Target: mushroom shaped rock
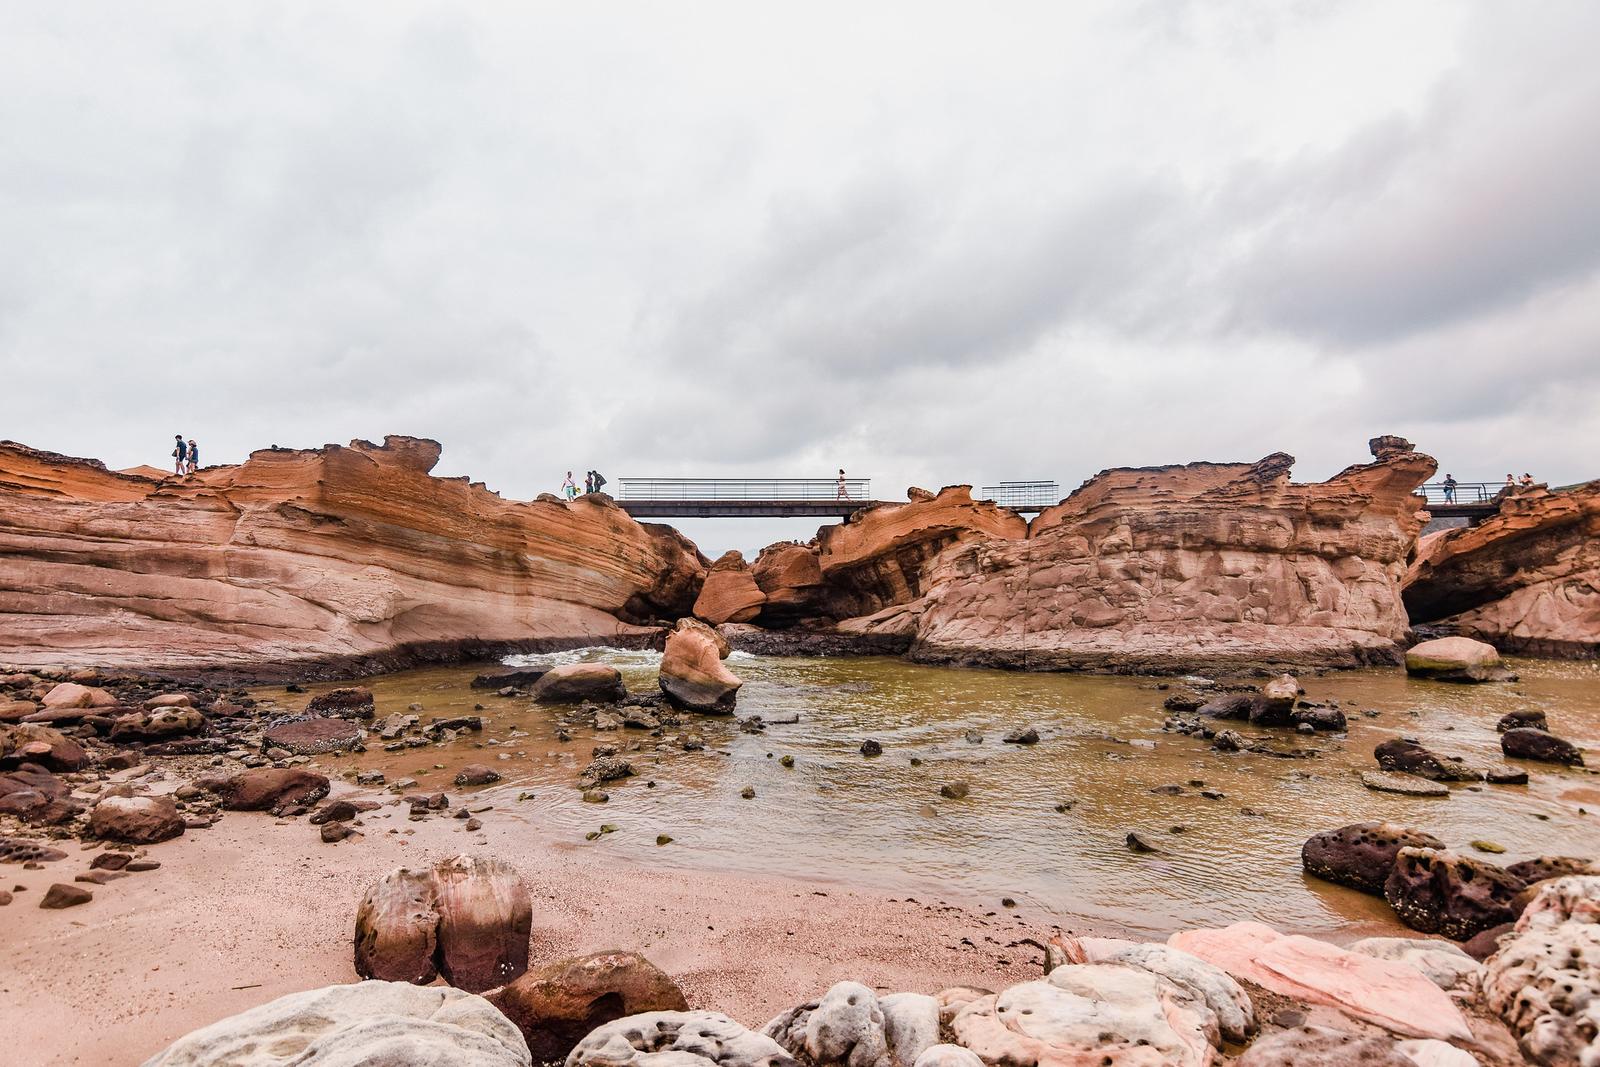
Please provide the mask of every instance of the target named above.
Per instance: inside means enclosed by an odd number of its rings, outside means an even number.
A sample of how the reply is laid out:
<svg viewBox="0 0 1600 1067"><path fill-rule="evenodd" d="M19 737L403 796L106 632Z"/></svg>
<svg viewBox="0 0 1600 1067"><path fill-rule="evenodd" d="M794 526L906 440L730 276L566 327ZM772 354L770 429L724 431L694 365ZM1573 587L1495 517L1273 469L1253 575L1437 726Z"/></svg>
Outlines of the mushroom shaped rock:
<svg viewBox="0 0 1600 1067"><path fill-rule="evenodd" d="M169 796L111 796L98 802L90 815L90 829L101 838L136 844L151 844L181 836L185 830L185 821Z"/></svg>
<svg viewBox="0 0 1600 1067"><path fill-rule="evenodd" d="M1187 992L1146 970L1119 962L1058 966L1046 979L1022 983L969 1004L950 1024L956 1039L988 1063L1002 1063L1017 1067L1204 1067L1215 1062L1216 1052L1206 1034L1207 1017Z"/></svg>
<svg viewBox="0 0 1600 1067"><path fill-rule="evenodd" d="M520 1034L508 1019L481 997L446 987L422 987L396 982L367 981L289 994L188 1034L146 1062L143 1067L213 1067L219 1063L245 1067L277 1067L295 1062L333 1067L528 1067L532 1062Z"/></svg>
<svg viewBox="0 0 1600 1067"><path fill-rule="evenodd" d="M1439 849L1407 847L1397 853L1394 867L1385 885L1384 895L1403 923L1425 933L1437 933L1461 942L1484 930L1514 920L1518 915L1517 898L1525 883L1498 866L1479 859Z"/></svg>
<svg viewBox="0 0 1600 1067"><path fill-rule="evenodd" d="M1316 1005L1329 1006L1402 1036L1445 1039L1470 1039L1472 1035L1462 1014L1449 997L1414 967L1353 952L1302 935L1283 935L1263 924L1242 921L1225 928L1182 931L1169 937L1169 943L1220 967L1236 979L1255 983L1272 992Z"/></svg>
<svg viewBox="0 0 1600 1067"><path fill-rule="evenodd" d="M670 701L679 706L696 711L730 713L734 710L737 692L743 682L721 663L729 654L729 645L721 634L696 619L680 619L668 637L659 668L659 685Z"/></svg>
<svg viewBox="0 0 1600 1067"><path fill-rule="evenodd" d="M1504 667L1499 653L1492 645L1465 637L1451 636L1422 642L1407 650L1405 658L1406 671L1411 677L1457 682L1482 682L1512 680L1513 676Z"/></svg>
<svg viewBox="0 0 1600 1067"><path fill-rule="evenodd" d="M709 570L693 608L693 614L714 627L726 623L744 623L755 619L768 598L758 585L754 574L746 564L742 554L736 550L730 550L714 562Z"/></svg>
<svg viewBox="0 0 1600 1067"><path fill-rule="evenodd" d="M1523 1052L1531 1062L1550 1064L1600 1064L1600 876L1570 876L1546 883L1525 910L1513 932L1487 962L1483 989L1487 1004L1517 1036Z"/></svg>
<svg viewBox="0 0 1600 1067"><path fill-rule="evenodd" d="M1304 1026L1271 1035L1257 1042L1235 1061L1235 1067L1418 1067L1417 1061L1411 1059L1394 1039L1379 1035L1357 1034L1315 1026Z"/></svg>
<svg viewBox="0 0 1600 1067"><path fill-rule="evenodd" d="M402 868L391 871L370 888L358 908L354 942L355 968L361 976L426 984L439 974L452 985L475 993L505 984L527 971L532 920L531 897L516 870L501 861L460 855L442 861L427 871Z"/></svg>
<svg viewBox="0 0 1600 1067"><path fill-rule="evenodd" d="M597 1027L580 1041L566 1059L566 1067L729 1067L798 1067L797 1061L769 1036L750 1031L724 1014L706 1011L659 1011L630 1016Z"/></svg>
<svg viewBox="0 0 1600 1067"><path fill-rule="evenodd" d="M531 694L536 703L549 704L576 703L587 701L614 703L621 700L627 695L619 671L610 665L599 663L576 663L559 665L548 670L532 687Z"/></svg>
<svg viewBox="0 0 1600 1067"><path fill-rule="evenodd" d="M1314 834L1302 847L1302 864L1306 872L1322 879L1381 896L1400 849L1406 847L1444 849L1444 842L1426 833L1388 822L1364 822Z"/></svg>
<svg viewBox="0 0 1600 1067"><path fill-rule="evenodd" d="M536 1062L552 1062L564 1059L583 1038L599 1026L627 1016L651 1012L683 1012L689 1008L683 993L668 975L645 958L633 952L614 950L556 961L527 972L488 998L520 1029Z"/></svg>

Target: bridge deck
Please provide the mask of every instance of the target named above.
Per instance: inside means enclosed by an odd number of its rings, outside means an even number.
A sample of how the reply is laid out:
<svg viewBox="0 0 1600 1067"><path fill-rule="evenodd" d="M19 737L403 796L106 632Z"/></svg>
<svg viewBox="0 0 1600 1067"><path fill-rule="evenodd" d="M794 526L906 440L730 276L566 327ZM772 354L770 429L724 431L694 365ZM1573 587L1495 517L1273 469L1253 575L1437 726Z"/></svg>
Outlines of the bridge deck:
<svg viewBox="0 0 1600 1067"><path fill-rule="evenodd" d="M871 500L689 499L622 499L616 501L619 506L635 518L726 518L755 517L828 517L845 518L859 510L876 506L884 502Z"/></svg>

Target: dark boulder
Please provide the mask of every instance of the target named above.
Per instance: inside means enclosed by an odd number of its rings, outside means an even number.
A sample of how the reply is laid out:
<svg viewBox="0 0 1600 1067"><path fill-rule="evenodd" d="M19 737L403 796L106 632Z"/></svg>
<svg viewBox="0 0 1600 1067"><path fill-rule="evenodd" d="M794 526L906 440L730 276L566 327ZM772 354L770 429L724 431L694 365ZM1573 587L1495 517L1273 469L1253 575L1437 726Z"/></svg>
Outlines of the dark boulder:
<svg viewBox="0 0 1600 1067"><path fill-rule="evenodd" d="M1465 941L1479 932L1517 919L1517 897L1525 883L1492 863L1444 850L1406 847L1397 852L1394 868L1385 885L1384 895L1402 922L1416 930Z"/></svg>
<svg viewBox="0 0 1600 1067"><path fill-rule="evenodd" d="M263 732L265 748L281 748L296 755L312 755L340 751L351 751L361 747L363 732L357 724L344 718L302 716L274 723Z"/></svg>
<svg viewBox="0 0 1600 1067"><path fill-rule="evenodd" d="M368 719L375 717L375 700L369 688L359 687L338 688L314 697L307 705L305 711L310 716Z"/></svg>
<svg viewBox="0 0 1600 1067"><path fill-rule="evenodd" d="M1501 742L1502 751L1507 757L1574 766L1584 766L1584 760L1580 750L1570 742L1545 730L1528 727L1516 727L1502 733Z"/></svg>
<svg viewBox="0 0 1600 1067"><path fill-rule="evenodd" d="M204 778L194 784L218 795L227 810L253 811L264 810L278 816L303 813L327 796L330 784L327 776L297 768L272 768L264 767L245 771L231 776Z"/></svg>
<svg viewBox="0 0 1600 1067"><path fill-rule="evenodd" d="M496 690L506 687L522 687L534 685L546 674L546 668L530 668L508 667L502 669L479 674L472 679L471 687Z"/></svg>
<svg viewBox="0 0 1600 1067"><path fill-rule="evenodd" d="M1401 848L1444 849L1443 842L1429 834L1389 822L1364 822L1318 833L1309 838L1302 847L1301 860L1306 872L1319 878L1376 895L1382 895Z"/></svg>
<svg viewBox="0 0 1600 1067"><path fill-rule="evenodd" d="M82 806L70 798L70 787L54 774L37 764L25 763L13 771L0 775L0 814L11 815L30 825L57 825L70 821L82 810Z"/></svg>
<svg viewBox="0 0 1600 1067"><path fill-rule="evenodd" d="M616 1019L656 1011L685 1011L689 1008L683 992L664 971L634 952L614 950L553 962L526 973L487 998L521 1030L536 1063L559 1062L592 1030Z"/></svg>
<svg viewBox="0 0 1600 1067"><path fill-rule="evenodd" d="M184 819L169 796L138 796L128 797L112 796L98 802L90 815L90 829L101 838L136 844L152 844L181 836L185 830Z"/></svg>
<svg viewBox="0 0 1600 1067"><path fill-rule="evenodd" d="M1483 779L1482 773L1465 765L1458 760L1439 756L1414 741L1396 738L1383 742L1374 748L1374 756L1383 770L1407 773L1438 781L1478 781Z"/></svg>
<svg viewBox="0 0 1600 1067"><path fill-rule="evenodd" d="M27 763L35 764L50 771L69 772L80 770L89 763L87 751L75 740L48 726L26 723L12 726L8 725L0 726L0 770L10 770Z"/></svg>
<svg viewBox="0 0 1600 1067"><path fill-rule="evenodd" d="M1524 709L1506 713L1496 724L1497 731L1501 733L1517 728L1529 728L1543 730L1548 730L1548 724L1545 712L1535 709Z"/></svg>

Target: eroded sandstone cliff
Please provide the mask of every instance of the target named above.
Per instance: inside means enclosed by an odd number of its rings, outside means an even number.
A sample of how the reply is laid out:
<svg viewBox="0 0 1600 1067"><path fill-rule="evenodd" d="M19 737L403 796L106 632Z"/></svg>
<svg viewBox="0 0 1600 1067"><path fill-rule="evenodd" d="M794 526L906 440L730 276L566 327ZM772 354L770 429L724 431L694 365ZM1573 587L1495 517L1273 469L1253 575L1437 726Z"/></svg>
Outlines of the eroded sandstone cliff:
<svg viewBox="0 0 1600 1067"><path fill-rule="evenodd" d="M157 479L108 471L100 464L0 442L0 656L25 665L60 662L167 668L280 665L288 671L319 660L348 667L353 659L397 663L425 655L570 643L639 641L654 632L641 624L690 612L707 566L695 547L670 527L639 524L604 497L514 503L469 480L432 477L441 449L435 441L389 436L381 446L362 441L314 450L262 449L241 465L209 468L188 479Z"/></svg>
<svg viewBox="0 0 1600 1067"><path fill-rule="evenodd" d="M1290 482L1291 457L1279 452L1255 463L1207 464L1105 470L1028 526L1012 512L972 501L964 487L863 513L853 522L823 530L812 546L779 545L763 553L754 570L768 601L762 621L828 625L847 635L903 634L917 660L1026 668L1137 671L1271 663L1342 666L1398 662L1409 630L1399 584L1423 521L1416 491L1436 465L1398 437L1373 440L1374 462L1349 468L1324 483Z"/></svg>
<svg viewBox="0 0 1600 1067"><path fill-rule="evenodd" d="M1478 526L1442 531L1424 538L1405 580L1404 601L1415 623L1432 623L1493 644L1504 652L1553 657L1589 657L1600 653L1600 480L1558 492L1535 486L1506 491L1498 513Z"/></svg>

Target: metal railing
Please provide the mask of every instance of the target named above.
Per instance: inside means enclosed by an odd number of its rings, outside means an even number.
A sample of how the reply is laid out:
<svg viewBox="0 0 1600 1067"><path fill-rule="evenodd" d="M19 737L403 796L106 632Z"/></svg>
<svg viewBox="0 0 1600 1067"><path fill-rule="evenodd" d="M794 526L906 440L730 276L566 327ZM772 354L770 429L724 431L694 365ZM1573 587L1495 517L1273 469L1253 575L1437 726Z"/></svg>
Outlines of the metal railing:
<svg viewBox="0 0 1600 1067"><path fill-rule="evenodd" d="M1458 482L1454 488L1454 493L1447 497L1447 488L1444 483L1429 483L1420 487L1418 491L1431 504L1490 504L1501 490L1505 488L1504 483L1478 483Z"/></svg>
<svg viewBox="0 0 1600 1067"><path fill-rule="evenodd" d="M829 501L841 499L863 501L871 499L870 478L845 478L842 493L837 478L751 478L745 479L641 477L622 477L617 499L623 501Z"/></svg>
<svg viewBox="0 0 1600 1067"><path fill-rule="evenodd" d="M981 489L979 498L992 501L1002 506L1023 509L1048 507L1059 503L1062 498L1058 482L1052 481L1003 481L993 486L986 486Z"/></svg>

